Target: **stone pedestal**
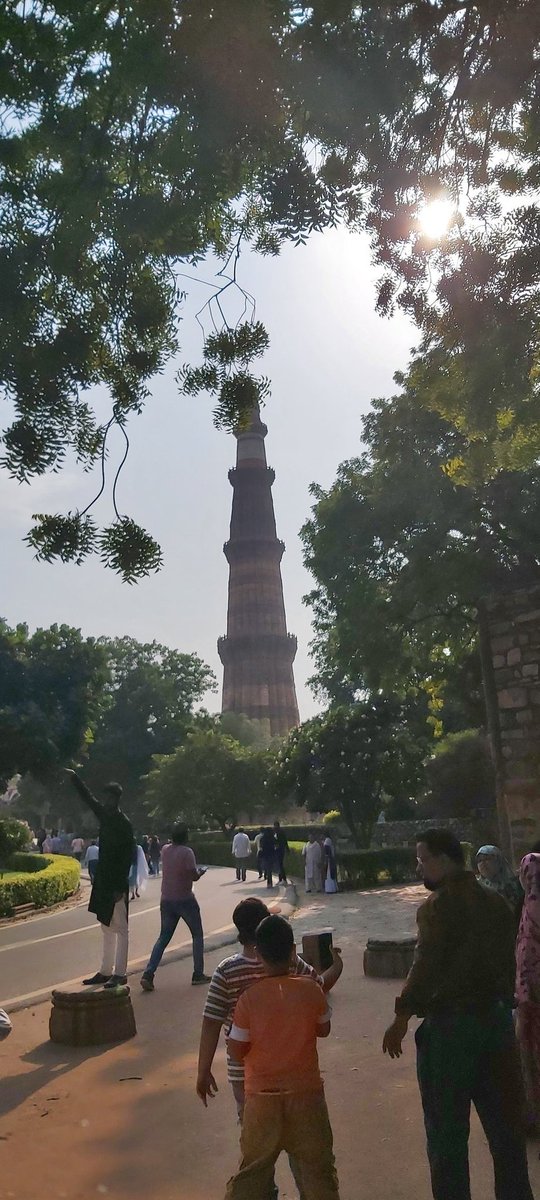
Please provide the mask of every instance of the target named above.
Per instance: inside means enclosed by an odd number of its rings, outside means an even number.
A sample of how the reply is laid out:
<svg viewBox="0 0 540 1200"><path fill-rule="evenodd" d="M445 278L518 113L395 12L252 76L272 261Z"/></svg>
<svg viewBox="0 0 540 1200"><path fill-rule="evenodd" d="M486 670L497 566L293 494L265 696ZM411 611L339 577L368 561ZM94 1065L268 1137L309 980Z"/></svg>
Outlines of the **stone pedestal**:
<svg viewBox="0 0 540 1200"><path fill-rule="evenodd" d="M405 978L411 968L416 944L416 938L403 938L392 940L384 940L369 939L364 953L364 974L369 977L382 978Z"/></svg>
<svg viewBox="0 0 540 1200"><path fill-rule="evenodd" d="M49 1025L50 1038L52 1042L76 1046L98 1045L127 1040L137 1034L129 987L125 986L112 990L90 990L86 988L67 991L56 989L52 991L52 1006Z"/></svg>

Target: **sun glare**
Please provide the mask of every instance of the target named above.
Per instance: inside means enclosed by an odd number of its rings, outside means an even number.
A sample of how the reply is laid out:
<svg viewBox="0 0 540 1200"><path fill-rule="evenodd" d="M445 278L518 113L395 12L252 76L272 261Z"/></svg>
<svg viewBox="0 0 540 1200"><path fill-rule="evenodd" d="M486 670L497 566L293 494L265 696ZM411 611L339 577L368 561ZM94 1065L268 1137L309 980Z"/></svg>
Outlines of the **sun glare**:
<svg viewBox="0 0 540 1200"><path fill-rule="evenodd" d="M418 217L420 227L423 233L428 237L435 240L445 235L449 228L454 211L454 207L451 200L442 198L427 203L420 211Z"/></svg>

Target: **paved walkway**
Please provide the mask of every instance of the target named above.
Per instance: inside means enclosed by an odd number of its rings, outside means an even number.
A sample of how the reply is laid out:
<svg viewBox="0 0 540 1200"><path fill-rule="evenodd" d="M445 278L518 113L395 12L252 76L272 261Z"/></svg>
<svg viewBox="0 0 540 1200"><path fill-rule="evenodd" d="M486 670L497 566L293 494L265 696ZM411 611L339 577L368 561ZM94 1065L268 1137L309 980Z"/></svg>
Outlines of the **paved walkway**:
<svg viewBox="0 0 540 1200"><path fill-rule="evenodd" d="M48 1005L14 1014L14 1033L0 1048L0 1200L35 1200L41 1193L50 1200L91 1200L104 1195L116 1200L222 1200L225 1181L237 1163L237 1132L234 1107L226 1082L223 1047L218 1054L215 1071L221 1091L206 1112L194 1093L199 1024L205 995L190 986L191 962L178 961L164 967L157 975L155 994L141 994L135 977L132 988L139 1036L120 1047L79 1050L52 1046L47 1039ZM299 944L302 932L322 925L335 927L335 942L343 947L346 969L333 994L333 1030L320 1052L334 1134L342 1200L430 1200L420 1104L416 1085L412 1035L401 1060L393 1062L382 1056L380 1045L384 1029L391 1017L397 985L392 981L365 979L361 969L366 937L412 933L421 888L390 888L325 898L309 897L293 922ZM474 1200L493 1200L490 1164L481 1130L473 1117L471 1149ZM293 1200L295 1191L286 1161L279 1161L278 1172L281 1200ZM531 1145L531 1176L540 1199L539 1145ZM212 969L223 955L223 950L209 954L206 967Z"/></svg>

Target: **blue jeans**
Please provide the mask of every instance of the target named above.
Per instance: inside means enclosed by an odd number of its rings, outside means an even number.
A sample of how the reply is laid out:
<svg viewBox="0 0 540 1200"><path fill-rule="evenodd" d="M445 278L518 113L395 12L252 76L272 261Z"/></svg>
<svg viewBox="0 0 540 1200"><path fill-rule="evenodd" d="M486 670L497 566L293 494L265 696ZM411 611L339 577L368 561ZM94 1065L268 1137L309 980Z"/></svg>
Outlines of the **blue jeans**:
<svg viewBox="0 0 540 1200"><path fill-rule="evenodd" d="M146 970L153 975L158 967L165 949L173 936L180 919L184 920L191 932L193 943L194 974L202 974L204 970L204 943L202 923L199 905L195 897L191 895L188 899L176 901L163 900L160 905L161 921L161 929L160 934L153 948Z"/></svg>

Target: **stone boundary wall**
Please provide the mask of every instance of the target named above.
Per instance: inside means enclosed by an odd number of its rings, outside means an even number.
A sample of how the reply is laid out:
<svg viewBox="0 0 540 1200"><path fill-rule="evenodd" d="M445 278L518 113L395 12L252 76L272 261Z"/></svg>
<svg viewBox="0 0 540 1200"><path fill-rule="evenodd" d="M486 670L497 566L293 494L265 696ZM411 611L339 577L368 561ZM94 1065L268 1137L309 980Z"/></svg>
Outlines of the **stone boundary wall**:
<svg viewBox="0 0 540 1200"><path fill-rule="evenodd" d="M488 599L486 603L488 618L494 680L497 693L502 756L504 765L501 782L508 815L514 862L518 863L522 856L540 836L540 586Z"/></svg>
<svg viewBox="0 0 540 1200"><path fill-rule="evenodd" d="M371 840L372 847L395 846L411 845L416 843L422 831L432 827L449 829L462 841L471 842L476 850L477 833L473 822L454 818L428 818L420 820L387 821L383 823L377 823L374 828Z"/></svg>

